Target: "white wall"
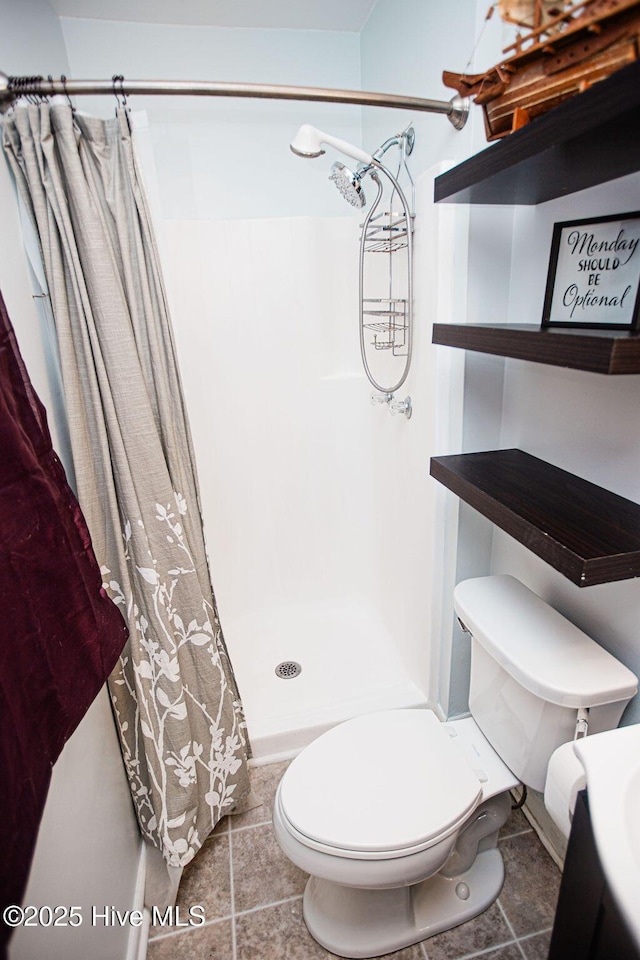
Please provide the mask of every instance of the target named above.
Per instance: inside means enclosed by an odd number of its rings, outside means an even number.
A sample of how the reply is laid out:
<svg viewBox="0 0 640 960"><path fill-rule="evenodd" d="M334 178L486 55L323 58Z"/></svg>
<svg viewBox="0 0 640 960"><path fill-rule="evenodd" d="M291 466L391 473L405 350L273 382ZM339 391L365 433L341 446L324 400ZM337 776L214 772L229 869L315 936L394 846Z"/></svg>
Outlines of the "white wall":
<svg viewBox="0 0 640 960"><path fill-rule="evenodd" d="M141 842L123 766L106 687L99 695L66 745L54 768L52 781L42 821L27 890L23 905L78 906L83 919L82 926L41 926L16 929L9 951L10 960L33 960L37 956L50 960L126 960L134 960L142 928L133 926L106 926L100 921L92 925L92 909L113 906L121 912L142 908L144 887Z"/></svg>
<svg viewBox="0 0 640 960"><path fill-rule="evenodd" d="M132 907L139 862L139 838L106 690L101 693L62 752L54 771L24 904L82 905L85 921L81 928L23 928L16 931L10 946L10 960L32 960L36 956L54 960L83 960L88 956L101 960L124 957L130 930L125 928L92 929L88 920L93 903L120 904L121 909ZM3 228L0 232L0 285L31 380L46 408L56 448L64 461L64 414L59 401L59 385L49 363L23 244L14 187L4 156L0 161L0 206ZM70 73L61 31L47 0L3 0L0 39L0 66L6 74Z"/></svg>
<svg viewBox="0 0 640 960"><path fill-rule="evenodd" d="M363 89L448 101L455 95L455 91L444 86L441 77L443 69L462 70L473 47L475 5L473 0L451 0L446 5L416 0L380 0L374 8L361 35L362 82ZM446 117L439 115L364 107L363 138L366 149L372 149L412 121L416 129L417 138L411 166L419 175L434 164L450 158L466 157L471 149L471 126L460 132L455 130Z"/></svg>

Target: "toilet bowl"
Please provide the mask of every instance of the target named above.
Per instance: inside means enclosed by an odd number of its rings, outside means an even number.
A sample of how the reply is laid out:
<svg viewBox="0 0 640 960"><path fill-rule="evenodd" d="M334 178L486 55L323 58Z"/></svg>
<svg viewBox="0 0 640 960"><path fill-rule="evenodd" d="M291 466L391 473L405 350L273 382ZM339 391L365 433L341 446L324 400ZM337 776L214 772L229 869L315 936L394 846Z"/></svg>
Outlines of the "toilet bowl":
<svg viewBox="0 0 640 960"><path fill-rule="evenodd" d="M431 710L391 710L359 717L335 727L313 742L292 762L276 793L273 820L277 841L289 859L312 877L304 891L304 920L315 939L331 952L348 957L365 957L392 952L469 919L488 907L501 890L504 874L502 860L495 847L498 832L510 813L508 790L518 783L470 718L443 724Z"/></svg>
<svg viewBox="0 0 640 960"><path fill-rule="evenodd" d="M550 756L578 730L596 732L617 726L626 704L638 689L634 674L512 576L491 576L458 583L454 596L456 612L470 634L472 651L469 701L472 717L442 723L430 709L390 710L354 718L324 733L293 760L278 786L273 815L275 836L286 857L311 876L304 892L303 915L312 936L331 953L350 958L369 958L396 951L477 916L497 898L504 880L504 867L496 839L511 810L509 791L520 782L543 790Z"/></svg>

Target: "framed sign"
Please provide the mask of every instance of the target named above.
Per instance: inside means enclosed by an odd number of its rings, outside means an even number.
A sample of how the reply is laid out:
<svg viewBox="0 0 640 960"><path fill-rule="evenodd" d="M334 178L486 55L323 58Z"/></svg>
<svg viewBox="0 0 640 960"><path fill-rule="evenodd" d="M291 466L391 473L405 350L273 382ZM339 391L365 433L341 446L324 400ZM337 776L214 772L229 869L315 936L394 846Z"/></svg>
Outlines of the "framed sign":
<svg viewBox="0 0 640 960"><path fill-rule="evenodd" d="M543 312L542 326L622 329L637 330L640 320L640 212L635 212L571 222L555 223L554 228Z"/></svg>

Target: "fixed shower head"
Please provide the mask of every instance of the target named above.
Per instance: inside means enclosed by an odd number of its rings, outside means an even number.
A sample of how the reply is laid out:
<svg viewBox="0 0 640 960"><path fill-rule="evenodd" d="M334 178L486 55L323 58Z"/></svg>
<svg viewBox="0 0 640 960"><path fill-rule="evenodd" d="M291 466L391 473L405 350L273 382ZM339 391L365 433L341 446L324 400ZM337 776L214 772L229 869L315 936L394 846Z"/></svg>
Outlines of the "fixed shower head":
<svg viewBox="0 0 640 960"><path fill-rule="evenodd" d="M345 200L353 206L357 208L361 208L365 205L366 200L361 181L363 177L361 173L354 173L340 161L336 161L332 166L329 179L333 181Z"/></svg>
<svg viewBox="0 0 640 960"><path fill-rule="evenodd" d="M367 164L373 163L371 155L344 140L323 132L309 124L304 124L298 131L290 145L290 149L298 156L305 158L316 158L322 156L325 152L323 145L328 145L357 161Z"/></svg>

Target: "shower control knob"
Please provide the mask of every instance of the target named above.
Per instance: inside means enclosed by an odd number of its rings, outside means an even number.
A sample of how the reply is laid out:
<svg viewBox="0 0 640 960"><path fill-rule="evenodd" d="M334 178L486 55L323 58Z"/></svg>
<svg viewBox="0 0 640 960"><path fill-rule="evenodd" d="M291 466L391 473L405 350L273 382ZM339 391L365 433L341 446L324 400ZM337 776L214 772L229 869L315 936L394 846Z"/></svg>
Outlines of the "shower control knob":
<svg viewBox="0 0 640 960"><path fill-rule="evenodd" d="M389 404L393 398L393 394L387 393L376 392L372 392L370 396L370 400L372 405L376 405Z"/></svg>
<svg viewBox="0 0 640 960"><path fill-rule="evenodd" d="M410 419L412 414L412 402L410 397L407 397L403 400L392 399L389 403L389 408L392 415L403 415L408 419Z"/></svg>

